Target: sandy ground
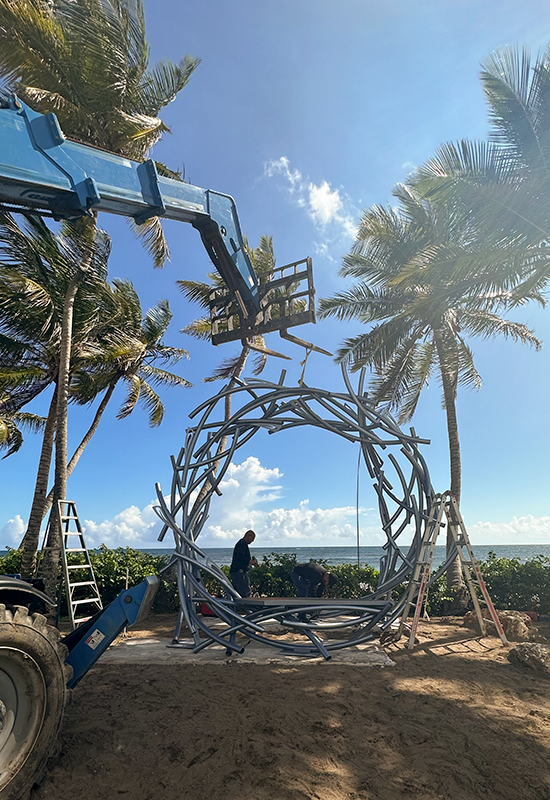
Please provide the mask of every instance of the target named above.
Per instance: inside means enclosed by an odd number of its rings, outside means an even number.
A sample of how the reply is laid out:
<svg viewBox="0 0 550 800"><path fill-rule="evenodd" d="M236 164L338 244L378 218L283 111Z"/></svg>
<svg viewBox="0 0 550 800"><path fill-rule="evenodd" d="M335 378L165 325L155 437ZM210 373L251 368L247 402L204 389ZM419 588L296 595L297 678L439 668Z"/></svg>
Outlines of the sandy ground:
<svg viewBox="0 0 550 800"><path fill-rule="evenodd" d="M121 661L123 642L95 666L74 691L61 738L61 752L41 786L32 791L32 800L108 800L130 798L138 800L221 800L236 797L242 800L351 800L390 800L403 797L424 800L550 800L550 682L511 666L498 638L479 639L457 619L421 623L420 644L411 652L401 642L386 649L395 666L382 668L362 663L281 658L260 663L241 662L238 657L205 663L200 656L162 663L138 663L139 639L148 640L164 652L175 625L172 617L156 617L131 636L136 647L127 647L128 657Z"/></svg>

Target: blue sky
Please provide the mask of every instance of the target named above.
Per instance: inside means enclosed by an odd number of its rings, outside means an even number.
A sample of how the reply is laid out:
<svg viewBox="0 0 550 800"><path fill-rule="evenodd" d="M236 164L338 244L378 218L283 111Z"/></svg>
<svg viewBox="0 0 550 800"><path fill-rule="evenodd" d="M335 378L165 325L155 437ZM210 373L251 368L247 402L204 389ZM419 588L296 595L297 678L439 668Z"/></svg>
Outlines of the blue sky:
<svg viewBox="0 0 550 800"><path fill-rule="evenodd" d="M156 148L153 155L176 169L184 164L188 181L235 196L243 229L254 246L262 234L272 235L279 265L312 255L318 298L345 288L337 273L343 255L350 249L362 208L391 202L391 188L447 140L486 137L489 122L478 77L480 61L499 45L520 42L535 51L550 42L550 11L543 1L481 0L278 0L274 2L210 0L144 0L152 62L165 57L176 61L187 53L203 59L187 87L162 115L173 131ZM179 370L195 387L165 390L166 416L160 429L151 430L141 409L125 421L115 421L116 399L68 484L69 498L76 502L90 544L155 546L158 527L151 505L156 480L168 491L171 476L169 456L181 448L189 412L214 390L201 380L224 358L236 352L237 344L216 348L193 341L178 331L198 313L175 288L177 278L203 279L211 267L196 230L182 223L165 224L173 260L161 271L155 269L123 220L103 215L99 221L113 238L110 277L130 277L138 290L144 310L166 296L175 315L166 342L189 349L190 359ZM550 370L548 347L537 353L512 342L473 342L472 347L484 387L478 392L459 392L458 410L463 462L463 513L474 543L550 543L547 457L550 435L546 410ZM204 546L230 546L249 526L257 529L259 546L350 545L355 541L356 449L339 439L311 431L309 435L256 436L250 446L238 453L221 498L215 500L201 541ZM27 518L41 443L29 434L22 451L1 463L0 546L18 544ZM425 393L413 422L418 434L432 442L424 451L436 491L444 491L449 484L446 427L436 382ZM358 327L330 321L296 330L297 334L331 351ZM263 377L276 381L283 366L288 370L287 385L298 381L304 352L271 334L267 345L293 356L292 362L270 361ZM324 356L313 354L307 363L306 383L341 391L340 369ZM380 544L380 528L365 475L361 477L362 543ZM513 316L533 326L542 341L550 342L550 312L530 307ZM90 420L91 410L71 409L70 440L75 446ZM42 412L48 399L43 398L33 409Z"/></svg>

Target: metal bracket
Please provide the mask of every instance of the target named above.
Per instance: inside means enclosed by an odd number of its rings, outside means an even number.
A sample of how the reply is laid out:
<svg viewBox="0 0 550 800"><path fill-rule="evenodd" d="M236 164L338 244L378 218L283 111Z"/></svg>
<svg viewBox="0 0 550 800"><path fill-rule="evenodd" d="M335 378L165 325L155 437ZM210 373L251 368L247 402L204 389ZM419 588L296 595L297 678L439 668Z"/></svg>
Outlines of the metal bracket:
<svg viewBox="0 0 550 800"><path fill-rule="evenodd" d="M17 113L25 119L32 146L69 179L76 197L74 205L69 206L58 213L57 217L90 215L90 208L99 203L101 199L94 179L88 175L62 148L66 140L55 114L49 113L44 115L34 111L22 103L15 97L13 103L21 106Z"/></svg>
<svg viewBox="0 0 550 800"><path fill-rule="evenodd" d="M141 185L143 197L146 202L150 203L150 208L143 211L134 217L137 224L142 224L148 219L157 216L162 216L166 210L159 184L156 166L153 160L149 159L137 166L137 172Z"/></svg>

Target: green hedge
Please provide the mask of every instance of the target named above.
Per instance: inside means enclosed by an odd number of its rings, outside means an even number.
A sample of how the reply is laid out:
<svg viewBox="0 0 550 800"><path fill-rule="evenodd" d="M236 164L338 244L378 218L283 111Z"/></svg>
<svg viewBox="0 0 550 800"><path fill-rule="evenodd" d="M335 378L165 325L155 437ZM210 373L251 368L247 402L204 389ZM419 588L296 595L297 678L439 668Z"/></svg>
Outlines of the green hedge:
<svg viewBox="0 0 550 800"><path fill-rule="evenodd" d="M490 595L497 609L534 610L545 614L550 613L550 558L538 556L523 563L518 559L497 558L494 552L490 552L488 559L479 563ZM127 570L130 587L137 584L148 574L159 572L167 564L168 556L158 556L127 547L111 549L103 545L98 550L89 552L104 605L108 604L124 589ZM290 577L297 560L294 554L272 553L263 557L261 564L250 571L251 591L262 596L297 596ZM330 566L327 561L318 561L337 576L339 582L327 595L332 597L357 598L364 596L377 586L379 572L372 567L349 564ZM447 588L444 575L429 588L427 600L428 614L436 616L446 613L445 609L454 598ZM175 578L173 574L164 573L154 607L154 611L175 611L179 606ZM13 549L0 559L0 574L12 574L20 572L21 553ZM203 572L205 587L213 594L223 594L223 588L218 581ZM406 589L403 585L394 590L393 595L396 599ZM223 567L224 574L229 575L229 567Z"/></svg>
<svg viewBox="0 0 550 800"><path fill-rule="evenodd" d="M0 574L6 575L13 574L19 574L21 565L22 556L22 552L16 549L12 549L4 556L0 557Z"/></svg>
<svg viewBox="0 0 550 800"><path fill-rule="evenodd" d="M481 570L490 595L496 607L519 610L533 610L545 614L550 613L550 559L541 555L533 558L523 563L518 559L497 558L495 552L490 552L487 561L480 563Z"/></svg>

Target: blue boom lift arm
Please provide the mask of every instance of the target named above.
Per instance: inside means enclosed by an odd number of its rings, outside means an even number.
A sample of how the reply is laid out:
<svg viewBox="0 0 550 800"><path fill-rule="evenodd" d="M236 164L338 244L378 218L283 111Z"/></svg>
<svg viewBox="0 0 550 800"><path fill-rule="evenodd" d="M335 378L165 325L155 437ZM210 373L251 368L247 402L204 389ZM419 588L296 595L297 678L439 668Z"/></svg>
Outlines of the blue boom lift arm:
<svg viewBox="0 0 550 800"><path fill-rule="evenodd" d="M12 94L6 108L0 108L0 206L16 211L33 210L51 215L56 219L73 219L99 211L131 217L140 225L153 216L190 223L198 230L211 260L225 283L225 288L215 287L211 293L212 343L216 345L233 340L249 340L256 335L278 330L282 337L311 350L331 354L288 333L287 328L315 321L314 287L310 258L274 269L271 275L260 282L253 269L244 241L234 200L228 195L209 189L205 189L159 175L154 160L139 162L67 139L64 135L54 113L42 114L35 112Z"/></svg>
<svg viewBox="0 0 550 800"><path fill-rule="evenodd" d="M0 203L49 212L57 219L74 218L91 213L91 209L131 217L139 224L154 216L191 223L199 232L211 260L247 316L255 316L259 309L259 284L246 251L234 200L228 195L161 176L157 172L154 161L148 160L142 163L66 139L54 114L38 114L12 95L8 108L0 108Z"/></svg>
<svg viewBox="0 0 550 800"><path fill-rule="evenodd" d="M69 654L65 662L73 668L73 674L67 683L68 688L73 688L107 649L126 626L130 627L145 619L149 613L159 585L159 576L150 574L139 585L123 591L107 607L79 626L62 640L69 650Z"/></svg>

